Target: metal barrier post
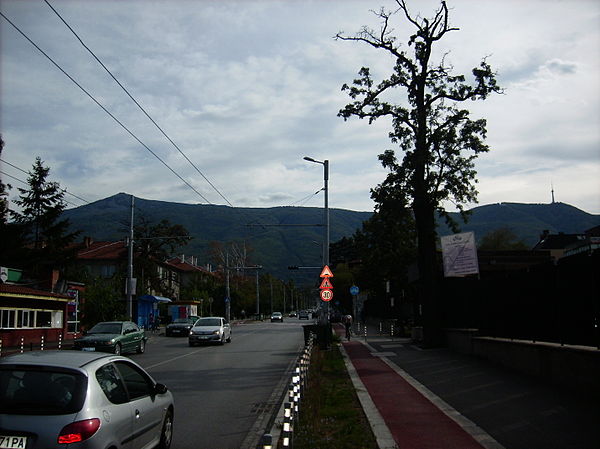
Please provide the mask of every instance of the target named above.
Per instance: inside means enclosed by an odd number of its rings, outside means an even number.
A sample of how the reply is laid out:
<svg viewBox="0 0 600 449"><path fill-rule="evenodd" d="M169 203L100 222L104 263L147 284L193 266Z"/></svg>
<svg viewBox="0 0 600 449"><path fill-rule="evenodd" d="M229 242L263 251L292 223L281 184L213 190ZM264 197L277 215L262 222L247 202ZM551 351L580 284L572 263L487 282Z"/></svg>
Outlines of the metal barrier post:
<svg viewBox="0 0 600 449"><path fill-rule="evenodd" d="M24 351L24 337L21 337L20 342L20 352L23 353Z"/></svg>
<svg viewBox="0 0 600 449"><path fill-rule="evenodd" d="M44 349L45 336L42 335L41 338L41 351L45 350Z"/></svg>
<svg viewBox="0 0 600 449"><path fill-rule="evenodd" d="M287 402L284 405L284 412L283 431L282 436L283 434L283 447L291 447L293 427L292 424L293 419L292 414L291 403Z"/></svg>
<svg viewBox="0 0 600 449"><path fill-rule="evenodd" d="M58 348L60 351L62 344L62 333L59 334L58 344Z"/></svg>
<svg viewBox="0 0 600 449"><path fill-rule="evenodd" d="M270 434L264 434L262 438L262 449L272 449L272 435Z"/></svg>

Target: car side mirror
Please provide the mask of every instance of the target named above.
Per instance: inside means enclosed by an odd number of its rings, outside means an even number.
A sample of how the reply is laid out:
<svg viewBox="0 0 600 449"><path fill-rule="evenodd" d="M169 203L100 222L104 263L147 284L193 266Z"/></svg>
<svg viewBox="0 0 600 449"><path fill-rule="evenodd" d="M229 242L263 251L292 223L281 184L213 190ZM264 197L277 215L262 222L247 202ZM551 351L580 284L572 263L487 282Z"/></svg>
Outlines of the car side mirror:
<svg viewBox="0 0 600 449"><path fill-rule="evenodd" d="M156 383L154 387L154 393L157 394L163 394L167 393L168 389L167 386L161 383Z"/></svg>

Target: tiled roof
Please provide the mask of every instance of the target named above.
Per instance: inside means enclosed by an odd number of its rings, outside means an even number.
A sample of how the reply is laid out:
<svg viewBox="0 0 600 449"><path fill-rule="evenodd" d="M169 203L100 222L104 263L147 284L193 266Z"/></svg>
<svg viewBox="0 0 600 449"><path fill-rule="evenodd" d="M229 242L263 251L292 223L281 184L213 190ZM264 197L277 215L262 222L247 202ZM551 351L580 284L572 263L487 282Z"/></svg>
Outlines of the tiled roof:
<svg viewBox="0 0 600 449"><path fill-rule="evenodd" d="M191 272L191 273L195 272L208 274L212 274L202 267L197 266L186 262L182 262L181 257L176 257L166 261L166 264L175 268L178 270L186 272Z"/></svg>
<svg viewBox="0 0 600 449"><path fill-rule="evenodd" d="M111 260L122 259L127 256L127 248L124 241L108 242L93 242L88 246L78 251L77 256L78 259L95 260Z"/></svg>
<svg viewBox="0 0 600 449"><path fill-rule="evenodd" d="M0 295L4 296L11 295L15 295L33 297L42 297L39 299L62 299L60 300L68 299L72 299L68 296L41 290L34 289L14 284L0 284Z"/></svg>

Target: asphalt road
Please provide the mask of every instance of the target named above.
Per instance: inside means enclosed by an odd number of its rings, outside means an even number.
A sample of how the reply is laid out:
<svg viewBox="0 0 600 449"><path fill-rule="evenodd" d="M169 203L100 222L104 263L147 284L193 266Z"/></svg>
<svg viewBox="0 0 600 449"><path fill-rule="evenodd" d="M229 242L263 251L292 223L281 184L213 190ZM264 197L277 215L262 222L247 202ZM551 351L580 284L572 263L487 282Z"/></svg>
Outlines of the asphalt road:
<svg viewBox="0 0 600 449"><path fill-rule="evenodd" d="M278 397L277 393L289 380L290 371L304 344L302 321L290 319L283 323L257 322L233 326L232 342L224 345L189 347L187 339L154 334L149 339L145 354L129 356L142 366L159 382L166 384L173 394L175 401L175 431L172 447L178 449L249 449L257 446L256 432L273 413Z"/></svg>

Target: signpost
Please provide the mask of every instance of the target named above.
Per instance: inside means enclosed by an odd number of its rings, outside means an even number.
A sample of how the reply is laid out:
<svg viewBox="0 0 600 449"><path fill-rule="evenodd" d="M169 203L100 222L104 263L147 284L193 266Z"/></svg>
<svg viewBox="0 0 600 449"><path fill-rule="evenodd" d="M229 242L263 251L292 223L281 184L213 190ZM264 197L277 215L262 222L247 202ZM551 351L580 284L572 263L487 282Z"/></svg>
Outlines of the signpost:
<svg viewBox="0 0 600 449"><path fill-rule="evenodd" d="M321 278L323 279L320 286L320 296L323 301L328 302L332 300L333 296L333 286L330 279L333 277L333 273L327 265L325 265L320 275Z"/></svg>

